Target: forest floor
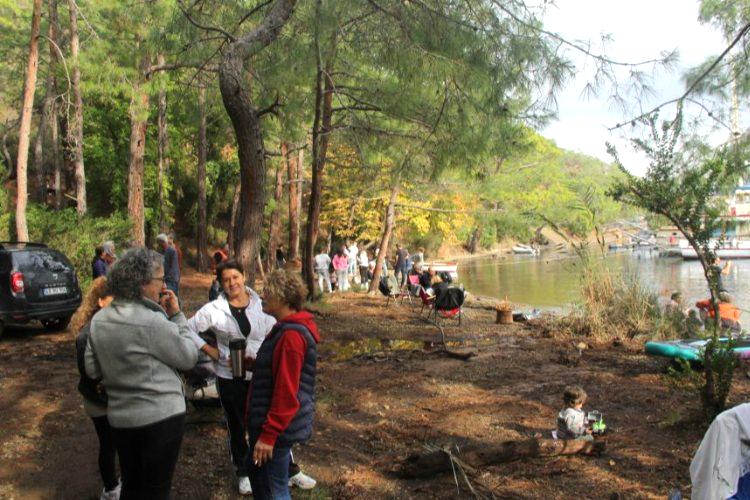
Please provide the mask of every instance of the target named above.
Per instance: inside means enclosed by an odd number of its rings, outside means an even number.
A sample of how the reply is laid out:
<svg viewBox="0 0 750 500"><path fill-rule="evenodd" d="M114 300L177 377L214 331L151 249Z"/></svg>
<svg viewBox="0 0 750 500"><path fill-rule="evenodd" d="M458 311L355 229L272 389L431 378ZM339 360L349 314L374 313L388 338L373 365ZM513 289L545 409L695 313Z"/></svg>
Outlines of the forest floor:
<svg viewBox="0 0 750 500"><path fill-rule="evenodd" d="M386 308L384 298L354 292L331 295L315 309L322 336L317 391L317 411L313 439L294 453L304 470L319 481L311 492L294 491L294 498L470 498L467 481L450 473L419 480L400 480L389 471L409 453L424 451L426 445L498 444L503 441L551 435L565 385L579 382L589 394L588 408L602 411L609 426L604 455L597 457L574 456L527 459L490 466L471 478L472 486L501 498L664 498L672 488L689 489L688 466L704 430L695 420L698 403L693 395L671 389L663 374L663 362L643 355L642 343L591 344L580 352L575 341L531 324L495 325L493 311L468 307L462 326L447 321L445 331L452 349L476 352L467 362L435 353L434 344L441 338L437 328L419 317L419 306L393 305ZM47 333L33 325L6 330L0 349L0 498L97 498L101 487L96 464L96 439L93 427L84 413L78 393L72 332ZM236 498L236 483L226 450L226 433L220 408L191 408L173 487L174 498ZM182 278L184 309L191 314L204 302L211 277L192 273ZM738 370L730 404L747 399L750 383Z"/></svg>

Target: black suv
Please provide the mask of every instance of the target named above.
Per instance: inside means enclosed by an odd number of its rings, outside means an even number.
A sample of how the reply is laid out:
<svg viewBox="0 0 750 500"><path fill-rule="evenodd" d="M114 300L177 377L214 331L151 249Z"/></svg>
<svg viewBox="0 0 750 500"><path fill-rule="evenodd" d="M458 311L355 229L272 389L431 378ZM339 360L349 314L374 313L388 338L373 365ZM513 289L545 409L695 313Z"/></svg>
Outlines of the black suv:
<svg viewBox="0 0 750 500"><path fill-rule="evenodd" d="M73 314L81 303L81 293L74 267L63 254L42 244L15 242L0 242L0 336L5 323L25 323L34 319L40 321L46 329L53 331L66 328Z"/></svg>

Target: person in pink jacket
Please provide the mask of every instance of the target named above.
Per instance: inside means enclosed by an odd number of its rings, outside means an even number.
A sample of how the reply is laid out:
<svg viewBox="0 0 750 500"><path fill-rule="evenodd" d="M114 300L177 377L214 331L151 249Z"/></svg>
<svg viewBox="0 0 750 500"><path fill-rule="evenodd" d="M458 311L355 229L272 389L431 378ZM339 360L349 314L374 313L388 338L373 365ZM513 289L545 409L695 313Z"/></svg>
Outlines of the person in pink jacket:
<svg viewBox="0 0 750 500"><path fill-rule="evenodd" d="M332 261L336 276L339 291L346 291L349 289L348 274L348 261L346 248L343 244L337 252Z"/></svg>

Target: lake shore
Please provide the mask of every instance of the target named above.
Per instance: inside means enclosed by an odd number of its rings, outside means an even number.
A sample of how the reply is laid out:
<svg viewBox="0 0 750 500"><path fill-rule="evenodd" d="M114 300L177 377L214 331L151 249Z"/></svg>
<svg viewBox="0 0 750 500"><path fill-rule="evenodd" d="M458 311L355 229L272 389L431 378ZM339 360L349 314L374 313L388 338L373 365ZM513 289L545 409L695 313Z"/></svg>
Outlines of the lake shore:
<svg viewBox="0 0 750 500"><path fill-rule="evenodd" d="M427 446L488 444L550 436L565 385L579 382L589 394L588 409L602 410L611 432L603 437L608 450L600 457L573 456L529 459L490 465L471 478L472 484L501 497L524 498L612 498L664 498L673 487L689 492L688 465L704 430L694 419L699 403L692 395L672 390L663 375L663 361L644 355L642 340L597 344L582 338L569 338L543 323L496 325L494 311L468 306L462 324L445 320L444 329L450 350L475 353L467 362L440 354L440 331L420 316L418 304L385 305L385 297L353 292L331 294L313 307L322 334L317 388L315 432L311 441L294 452L305 471L320 481L313 492L294 491L294 498L450 498L471 496L466 482L447 474L421 479L404 480L392 474L393 465ZM5 424L0 429L0 496L19 498L92 498L100 492L93 427L83 412L75 386L77 379L70 332L50 334L28 327L9 330L0 343L0 383L0 416ZM220 408L191 408L173 487L173 498L236 498L235 483L226 448ZM181 283L183 305L189 315L204 303L211 276L188 273ZM750 392L750 380L738 377L729 400L732 405L745 400Z"/></svg>

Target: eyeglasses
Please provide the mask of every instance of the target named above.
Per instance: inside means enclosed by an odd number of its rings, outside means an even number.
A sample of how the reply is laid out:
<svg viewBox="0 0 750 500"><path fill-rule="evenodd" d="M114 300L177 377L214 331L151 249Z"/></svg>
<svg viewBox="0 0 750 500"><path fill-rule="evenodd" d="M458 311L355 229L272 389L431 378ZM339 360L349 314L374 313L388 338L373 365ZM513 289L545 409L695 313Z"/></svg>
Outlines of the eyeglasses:
<svg viewBox="0 0 750 500"><path fill-rule="evenodd" d="M161 275L163 276L156 277L152 277L151 280L151 281L158 280L156 281L161 281L163 283L165 280L165 275Z"/></svg>

